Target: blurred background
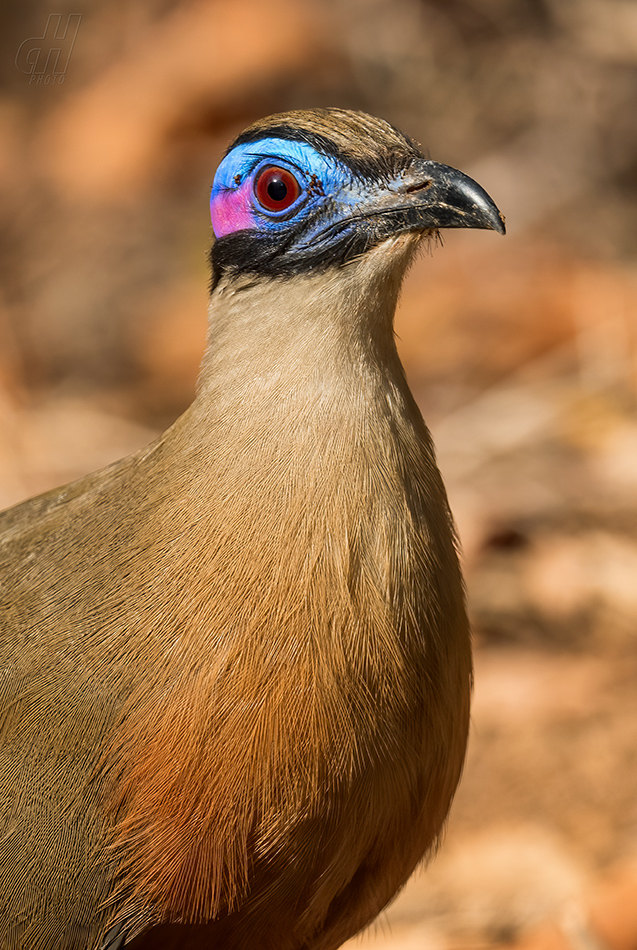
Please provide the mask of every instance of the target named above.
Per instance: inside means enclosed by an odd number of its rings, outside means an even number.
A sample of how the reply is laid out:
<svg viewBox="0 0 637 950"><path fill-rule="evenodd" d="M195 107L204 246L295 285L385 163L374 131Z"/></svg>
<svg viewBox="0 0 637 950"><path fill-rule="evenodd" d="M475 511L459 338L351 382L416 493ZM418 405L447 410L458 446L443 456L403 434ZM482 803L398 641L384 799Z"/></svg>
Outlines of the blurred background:
<svg viewBox="0 0 637 950"><path fill-rule="evenodd" d="M635 950L637 938L637 1L627 0L218 0L72 0L4 0L0 21L0 506L6 506L132 452L173 420L191 400L204 343L210 233L207 198L216 165L229 139L262 114L299 107L335 105L378 113L418 140L434 159L462 168L486 187L507 217L507 239L485 232L452 232L414 267L403 293L397 328L410 382L431 427L461 534L476 647L474 722L467 765L440 855L427 872L416 875L386 916L355 945L399 949L513 946L551 950Z"/></svg>

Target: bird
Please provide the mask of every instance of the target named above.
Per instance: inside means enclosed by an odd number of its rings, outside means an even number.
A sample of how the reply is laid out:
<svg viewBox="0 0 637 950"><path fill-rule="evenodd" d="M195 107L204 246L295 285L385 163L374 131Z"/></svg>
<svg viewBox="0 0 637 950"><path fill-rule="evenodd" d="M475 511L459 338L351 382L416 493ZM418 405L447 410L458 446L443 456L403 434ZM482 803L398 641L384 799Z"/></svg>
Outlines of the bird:
<svg viewBox="0 0 637 950"><path fill-rule="evenodd" d="M211 192L212 245L209 332L194 402L162 436L130 457L0 513L0 947L4 950L217 950L332 950L370 923L395 896L417 865L435 852L463 766L469 725L473 666L456 532L429 432L408 386L396 347L393 322L400 288L414 256L441 228L479 228L505 233L504 219L486 191L460 171L425 157L419 145L384 120L338 107L285 112L257 121L232 141L217 170Z"/></svg>

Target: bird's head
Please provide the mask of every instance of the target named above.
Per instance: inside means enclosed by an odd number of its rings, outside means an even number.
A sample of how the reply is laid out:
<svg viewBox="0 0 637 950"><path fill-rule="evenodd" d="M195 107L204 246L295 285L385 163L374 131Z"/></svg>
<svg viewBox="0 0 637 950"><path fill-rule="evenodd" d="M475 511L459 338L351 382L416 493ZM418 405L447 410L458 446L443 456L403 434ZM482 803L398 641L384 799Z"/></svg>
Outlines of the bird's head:
<svg viewBox="0 0 637 950"><path fill-rule="evenodd" d="M390 239L403 234L423 235L441 228L484 228L504 233L504 219L487 193L472 179L453 168L425 158L416 143L384 121L361 113L336 108L277 114L253 124L231 144L216 173L211 193L211 216L215 240L211 254L214 287L223 276L250 274L277 278L316 273L346 264Z"/></svg>

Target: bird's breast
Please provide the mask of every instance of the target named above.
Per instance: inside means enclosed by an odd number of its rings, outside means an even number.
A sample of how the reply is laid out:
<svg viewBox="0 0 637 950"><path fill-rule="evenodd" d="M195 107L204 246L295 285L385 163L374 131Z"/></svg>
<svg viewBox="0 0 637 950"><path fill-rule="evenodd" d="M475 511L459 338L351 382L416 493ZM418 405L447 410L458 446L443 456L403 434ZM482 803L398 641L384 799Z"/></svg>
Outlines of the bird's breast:
<svg viewBox="0 0 637 950"><path fill-rule="evenodd" d="M397 829L418 831L409 870L435 837L455 786L464 750L470 667L461 584L444 492L426 437L407 424L399 428L387 413L379 418L329 429L303 421L293 432L268 439L243 432L225 481L223 460L216 459L217 480L211 483L202 457L183 481L175 518L182 530L171 538L171 571L151 600L161 634L148 643L146 661L153 674L133 690L112 748L121 767L111 806L118 819L115 843L133 894L144 894L163 919L208 919L258 897L260 876L277 864L283 845L290 861L280 871L280 894L294 887L290 871L311 890L314 877L323 875L323 895L309 915L319 914L364 860L383 861L376 852L382 839L393 856ZM438 802L425 816L422 807L435 784Z"/></svg>

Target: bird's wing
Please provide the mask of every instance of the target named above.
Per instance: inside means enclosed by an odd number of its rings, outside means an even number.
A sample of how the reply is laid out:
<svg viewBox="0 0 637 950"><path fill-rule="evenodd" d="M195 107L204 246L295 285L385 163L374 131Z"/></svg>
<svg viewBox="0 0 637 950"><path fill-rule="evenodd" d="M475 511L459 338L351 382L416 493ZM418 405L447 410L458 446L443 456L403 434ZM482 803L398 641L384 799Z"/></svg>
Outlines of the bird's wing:
<svg viewBox="0 0 637 950"><path fill-rule="evenodd" d="M12 868L12 875L0 875L0 905L8 910L0 919L0 946L13 950L26 946L39 950L52 946L94 946L106 912L99 910L109 874L109 858L102 855L105 821L99 772L100 757L126 692L110 662L108 610L118 583L118 558L122 549L117 533L128 472L125 462L15 506L0 514L0 867ZM51 881L57 880L56 900L52 898ZM109 950L121 946L113 939ZM127 633L121 621L121 638Z"/></svg>
<svg viewBox="0 0 637 950"><path fill-rule="evenodd" d="M117 462L103 469L60 487L55 488L17 504L0 512L0 545L6 540L16 540L25 532L32 533L42 519L50 513L73 502L77 498L88 494L102 483L109 473L122 464Z"/></svg>

